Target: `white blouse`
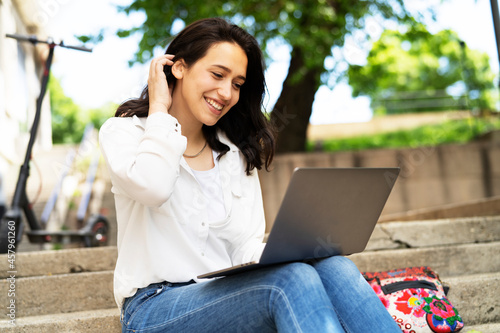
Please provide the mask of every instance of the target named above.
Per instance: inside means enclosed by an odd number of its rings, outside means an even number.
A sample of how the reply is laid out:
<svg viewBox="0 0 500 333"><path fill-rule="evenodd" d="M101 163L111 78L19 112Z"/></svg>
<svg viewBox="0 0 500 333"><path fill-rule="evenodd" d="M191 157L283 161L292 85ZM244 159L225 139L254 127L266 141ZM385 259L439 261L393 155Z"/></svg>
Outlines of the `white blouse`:
<svg viewBox="0 0 500 333"><path fill-rule="evenodd" d="M218 155L214 150L213 153L214 166L211 170L202 171L191 169L200 186L203 194L210 204L208 207L208 222L210 223L219 221L225 218L225 214L224 199L223 195L218 163L217 159Z"/></svg>
<svg viewBox="0 0 500 333"><path fill-rule="evenodd" d="M109 170L116 206L118 229L118 256L114 276L114 290L116 303L120 309L125 298L134 295L137 290L153 283L165 281L174 282L198 281L196 275L258 259L264 247L265 222L260 184L256 169L248 177L245 172L246 162L240 150L220 132L219 140L229 146L230 150L220 160L218 164L224 211L223 219L210 217L208 208L211 203L182 155L185 151L187 140L181 133L180 125L173 116L163 113L156 113L146 118L130 117L117 117L107 120L100 130L100 147Z"/></svg>

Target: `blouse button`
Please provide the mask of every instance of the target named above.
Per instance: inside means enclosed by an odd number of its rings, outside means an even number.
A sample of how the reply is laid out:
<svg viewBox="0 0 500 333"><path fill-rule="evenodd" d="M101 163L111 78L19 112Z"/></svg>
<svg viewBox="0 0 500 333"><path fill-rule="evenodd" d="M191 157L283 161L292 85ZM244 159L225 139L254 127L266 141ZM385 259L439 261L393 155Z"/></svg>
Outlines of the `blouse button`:
<svg viewBox="0 0 500 333"><path fill-rule="evenodd" d="M205 226L205 222L202 222L202 226L204 227Z"/></svg>

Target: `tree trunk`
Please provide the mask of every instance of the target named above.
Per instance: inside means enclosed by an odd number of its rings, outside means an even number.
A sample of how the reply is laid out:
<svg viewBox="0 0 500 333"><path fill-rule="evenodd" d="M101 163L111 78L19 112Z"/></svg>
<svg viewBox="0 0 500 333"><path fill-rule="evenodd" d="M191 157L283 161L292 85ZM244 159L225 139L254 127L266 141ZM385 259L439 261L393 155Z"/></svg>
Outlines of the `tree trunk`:
<svg viewBox="0 0 500 333"><path fill-rule="evenodd" d="M271 120L277 131L277 153L294 152L300 152L305 150L306 146L306 134L315 94L319 86L321 69L306 69L301 49L295 46L292 51L290 64L287 76L283 84L282 91L271 113ZM300 71L305 71L299 79L293 77Z"/></svg>

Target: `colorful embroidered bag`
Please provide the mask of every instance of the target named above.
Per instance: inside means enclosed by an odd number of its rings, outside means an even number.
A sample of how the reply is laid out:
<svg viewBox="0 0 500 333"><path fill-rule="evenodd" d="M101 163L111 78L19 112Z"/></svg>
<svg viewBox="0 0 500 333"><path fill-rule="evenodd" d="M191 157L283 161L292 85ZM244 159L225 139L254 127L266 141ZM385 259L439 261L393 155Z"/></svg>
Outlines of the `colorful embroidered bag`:
<svg viewBox="0 0 500 333"><path fill-rule="evenodd" d="M433 332L458 332L464 327L463 320L447 298L442 284L437 273L428 267L410 267L401 269L379 272L365 272L363 275L404 333Z"/></svg>

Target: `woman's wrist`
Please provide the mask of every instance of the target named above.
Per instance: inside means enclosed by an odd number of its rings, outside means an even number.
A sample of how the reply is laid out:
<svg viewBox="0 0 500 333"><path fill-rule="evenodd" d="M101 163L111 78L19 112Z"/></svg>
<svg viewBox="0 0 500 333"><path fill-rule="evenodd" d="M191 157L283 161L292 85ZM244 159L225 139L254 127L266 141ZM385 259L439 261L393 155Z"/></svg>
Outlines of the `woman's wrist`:
<svg viewBox="0 0 500 333"><path fill-rule="evenodd" d="M152 113L162 112L168 114L168 109L166 105L162 103L150 103L149 108L149 115L154 114Z"/></svg>

